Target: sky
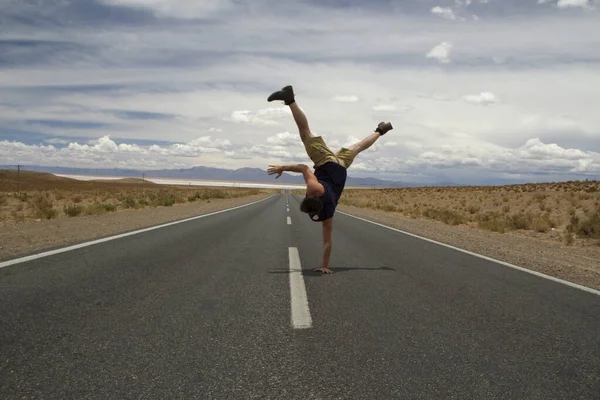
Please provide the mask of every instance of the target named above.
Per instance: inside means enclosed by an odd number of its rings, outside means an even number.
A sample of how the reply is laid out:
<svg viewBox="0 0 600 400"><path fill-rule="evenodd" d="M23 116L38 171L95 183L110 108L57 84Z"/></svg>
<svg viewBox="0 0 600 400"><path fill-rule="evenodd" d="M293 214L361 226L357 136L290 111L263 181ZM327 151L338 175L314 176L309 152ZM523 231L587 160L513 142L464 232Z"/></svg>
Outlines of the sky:
<svg viewBox="0 0 600 400"><path fill-rule="evenodd" d="M288 108L281 102L266 102L269 93L293 84L298 105L306 112L312 132L323 137L334 152L369 135L381 121L389 121L395 126L372 147L358 156L348 175L429 184L439 182L474 184L600 179L600 0L67 0L0 0L0 165L36 165L74 167L155 169L203 166L233 169L247 167L267 169L268 165L304 163L311 166Z"/></svg>

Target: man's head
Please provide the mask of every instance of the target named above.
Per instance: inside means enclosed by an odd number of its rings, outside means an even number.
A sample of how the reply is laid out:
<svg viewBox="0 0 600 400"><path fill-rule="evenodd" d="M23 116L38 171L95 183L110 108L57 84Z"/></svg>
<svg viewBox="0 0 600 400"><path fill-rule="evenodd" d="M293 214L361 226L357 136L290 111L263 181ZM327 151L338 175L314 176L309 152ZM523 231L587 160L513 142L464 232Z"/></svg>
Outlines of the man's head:
<svg viewBox="0 0 600 400"><path fill-rule="evenodd" d="M312 218L320 212L322 207L322 203L320 198L315 196L307 196L303 200L300 207L301 211L308 214Z"/></svg>

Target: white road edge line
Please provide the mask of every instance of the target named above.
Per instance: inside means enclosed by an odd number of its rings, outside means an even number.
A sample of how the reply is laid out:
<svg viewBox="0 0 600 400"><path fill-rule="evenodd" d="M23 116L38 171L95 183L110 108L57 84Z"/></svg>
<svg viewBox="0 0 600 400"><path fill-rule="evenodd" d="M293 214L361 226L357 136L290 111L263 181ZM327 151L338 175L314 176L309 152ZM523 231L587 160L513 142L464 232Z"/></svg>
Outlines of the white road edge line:
<svg viewBox="0 0 600 400"><path fill-rule="evenodd" d="M268 197L254 202L231 208L197 216L181 220L171 222L138 230L91 241L78 244L62 248L44 252L10 260L4 262L0 262L0 268L2 268L21 263L49 256L101 243L121 238L170 226L226 212L256 204L269 199L275 195L272 195Z"/></svg>
<svg viewBox="0 0 600 400"><path fill-rule="evenodd" d="M306 329L312 327L312 320L309 308L305 285L303 280L302 269L298 249L294 247L290 247L289 250L290 285L291 307L291 323L294 329Z"/></svg>
<svg viewBox="0 0 600 400"><path fill-rule="evenodd" d="M556 282L600 296L600 291L592 288L581 285L568 281L548 275L521 267L502 261L476 253L450 245L443 243L417 235L407 232L382 224L372 221L350 214L337 210L341 214L373 224L382 227L410 236L452 249L489 261L493 262L515 269L543 278Z"/></svg>
<svg viewBox="0 0 600 400"><path fill-rule="evenodd" d="M291 223L291 217L288 216L287 219L287 224L290 225L291 225L292 221Z"/></svg>

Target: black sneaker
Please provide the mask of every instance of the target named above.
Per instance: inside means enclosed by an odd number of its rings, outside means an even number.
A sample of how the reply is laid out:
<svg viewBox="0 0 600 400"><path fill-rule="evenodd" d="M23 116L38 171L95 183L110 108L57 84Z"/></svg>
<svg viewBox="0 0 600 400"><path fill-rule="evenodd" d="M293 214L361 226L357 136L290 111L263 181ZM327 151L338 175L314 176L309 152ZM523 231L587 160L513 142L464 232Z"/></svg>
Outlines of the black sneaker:
<svg viewBox="0 0 600 400"><path fill-rule="evenodd" d="M280 90L273 93L267 98L268 102L277 101L284 101L285 105L289 105L295 102L293 89L290 85L284 87Z"/></svg>
<svg viewBox="0 0 600 400"><path fill-rule="evenodd" d="M385 122L380 122L378 125L378 126L375 131L380 133L382 135L393 129L393 128L390 122L384 123Z"/></svg>

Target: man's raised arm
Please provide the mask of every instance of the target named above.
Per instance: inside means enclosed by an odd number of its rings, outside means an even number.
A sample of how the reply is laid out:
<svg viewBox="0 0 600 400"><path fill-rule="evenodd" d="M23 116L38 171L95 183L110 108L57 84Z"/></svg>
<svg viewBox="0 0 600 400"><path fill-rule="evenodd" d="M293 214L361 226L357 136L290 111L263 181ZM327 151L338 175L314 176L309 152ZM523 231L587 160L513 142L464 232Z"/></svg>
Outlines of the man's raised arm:
<svg viewBox="0 0 600 400"><path fill-rule="evenodd" d="M277 178L279 178L283 172L287 171L292 172L302 173L307 186L308 191L311 195L320 196L325 192L324 188L318 181L316 177L308 166L304 164L297 164L293 165L288 165L278 166L270 165L268 171L267 171L269 175L277 174Z"/></svg>

